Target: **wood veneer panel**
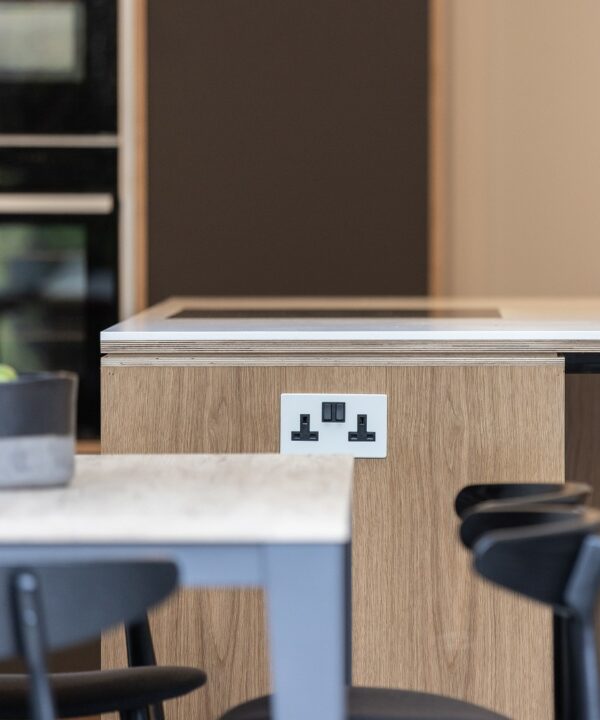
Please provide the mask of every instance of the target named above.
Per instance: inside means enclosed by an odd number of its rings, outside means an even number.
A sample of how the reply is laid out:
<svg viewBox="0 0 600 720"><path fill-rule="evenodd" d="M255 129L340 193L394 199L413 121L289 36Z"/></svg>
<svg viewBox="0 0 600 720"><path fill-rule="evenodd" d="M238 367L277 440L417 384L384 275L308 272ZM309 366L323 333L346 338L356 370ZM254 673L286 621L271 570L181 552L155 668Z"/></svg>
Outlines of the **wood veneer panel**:
<svg viewBox="0 0 600 720"><path fill-rule="evenodd" d="M389 373L391 453L376 477L364 475L356 486L354 521L356 543L354 550L354 606L355 680L361 684L379 684L429 690L468 699L515 718L547 718L551 716L550 613L472 577L467 553L459 547L451 508L458 489L469 482L525 481L562 481L562 380L556 368L493 367L435 368Z"/></svg>
<svg viewBox="0 0 600 720"><path fill-rule="evenodd" d="M387 393L389 405L389 454L386 460L359 460L356 464L353 521L353 620L354 682L441 692L477 702L513 717L528 720L546 720L552 712L550 616L546 610L487 585L471 575L467 554L459 546L452 502L457 490L468 482L559 482L563 480L564 375L562 361L518 364L518 358L481 365L471 358L461 365L366 367L167 367L103 367L103 452L277 452L280 392L350 392ZM262 597L260 591L184 591L153 619L160 662L189 662L206 668L211 679L207 688L173 706L169 718L194 717L211 720L229 705L268 689ZM105 665L116 661L116 645L106 638L103 647Z"/></svg>

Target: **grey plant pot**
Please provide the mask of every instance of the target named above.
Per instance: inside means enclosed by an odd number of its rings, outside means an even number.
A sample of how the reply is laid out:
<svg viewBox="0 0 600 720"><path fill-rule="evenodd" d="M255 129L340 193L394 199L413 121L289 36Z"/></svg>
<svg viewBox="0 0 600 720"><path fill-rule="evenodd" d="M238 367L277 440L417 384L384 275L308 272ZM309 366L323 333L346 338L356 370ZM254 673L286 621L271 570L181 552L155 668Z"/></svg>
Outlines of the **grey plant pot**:
<svg viewBox="0 0 600 720"><path fill-rule="evenodd" d="M6 488L66 485L73 477L76 434L76 405L78 380L77 375L68 372L23 374L14 382L0 383L0 488Z"/></svg>

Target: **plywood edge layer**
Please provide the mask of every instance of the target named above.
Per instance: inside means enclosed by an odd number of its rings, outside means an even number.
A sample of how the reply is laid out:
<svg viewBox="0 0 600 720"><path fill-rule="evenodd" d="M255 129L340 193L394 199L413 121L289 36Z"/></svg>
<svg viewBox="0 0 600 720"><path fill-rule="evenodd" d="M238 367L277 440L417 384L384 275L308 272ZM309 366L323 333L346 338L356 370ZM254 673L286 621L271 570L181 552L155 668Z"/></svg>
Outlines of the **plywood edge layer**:
<svg viewBox="0 0 600 720"><path fill-rule="evenodd" d="M142 342L120 341L104 341L101 345L101 353L146 354L167 355L182 354L193 355L201 353L214 354L241 354L250 353L258 355L273 354L347 354L418 353L428 354L439 353L462 353L466 354L483 353L522 353L600 352L600 341L596 340L565 341L557 340L512 340L443 341L403 340L373 341L369 340L335 341L247 341L243 340L217 341L152 341Z"/></svg>
<svg viewBox="0 0 600 720"><path fill-rule="evenodd" d="M252 367L289 366L348 366L352 367L369 366L452 366L477 365L494 366L517 365L553 365L563 368L564 359L555 355L541 355L448 355L426 356L422 355L352 356L302 356L282 355L278 356L240 355L197 355L193 356L175 355L105 355L101 361L102 367L133 367L156 366L168 367L213 366L229 367L244 366Z"/></svg>

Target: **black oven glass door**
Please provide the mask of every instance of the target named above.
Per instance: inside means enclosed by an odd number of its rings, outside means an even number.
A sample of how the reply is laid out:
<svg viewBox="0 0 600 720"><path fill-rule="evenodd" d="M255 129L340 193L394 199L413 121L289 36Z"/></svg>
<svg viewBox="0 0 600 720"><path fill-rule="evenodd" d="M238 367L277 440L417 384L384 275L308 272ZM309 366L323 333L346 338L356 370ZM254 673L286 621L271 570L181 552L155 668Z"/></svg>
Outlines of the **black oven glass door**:
<svg viewBox="0 0 600 720"><path fill-rule="evenodd" d="M116 133L116 0L0 0L0 133L33 134Z"/></svg>
<svg viewBox="0 0 600 720"><path fill-rule="evenodd" d="M2 214L3 202L9 206L8 200L0 199L0 361L12 365L21 372L66 369L76 371L80 378L78 417L79 437L98 438L100 413L99 332L117 320L117 258L115 216L110 209L111 195L91 195L64 196L62 208L56 198L34 195L22 198L23 214ZM44 215L45 203L52 203L55 212ZM14 208L17 199L11 198L10 207Z"/></svg>

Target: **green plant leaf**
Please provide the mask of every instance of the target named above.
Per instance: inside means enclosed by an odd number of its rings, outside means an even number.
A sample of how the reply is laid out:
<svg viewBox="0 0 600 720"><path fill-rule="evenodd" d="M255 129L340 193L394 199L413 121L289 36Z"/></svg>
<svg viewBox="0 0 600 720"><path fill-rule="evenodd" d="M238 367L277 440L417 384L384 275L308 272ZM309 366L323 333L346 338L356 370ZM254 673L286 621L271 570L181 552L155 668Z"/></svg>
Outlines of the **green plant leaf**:
<svg viewBox="0 0 600 720"><path fill-rule="evenodd" d="M18 375L16 371L12 366L4 364L0 364L0 383L7 382L11 382L17 379Z"/></svg>

